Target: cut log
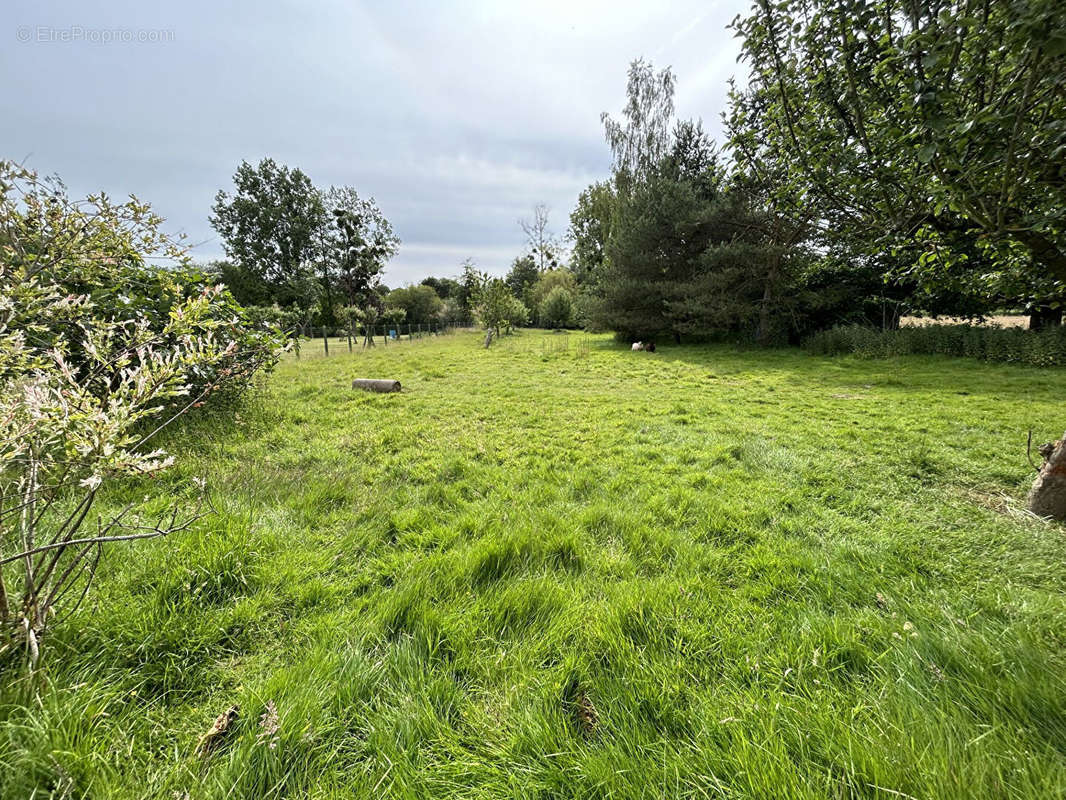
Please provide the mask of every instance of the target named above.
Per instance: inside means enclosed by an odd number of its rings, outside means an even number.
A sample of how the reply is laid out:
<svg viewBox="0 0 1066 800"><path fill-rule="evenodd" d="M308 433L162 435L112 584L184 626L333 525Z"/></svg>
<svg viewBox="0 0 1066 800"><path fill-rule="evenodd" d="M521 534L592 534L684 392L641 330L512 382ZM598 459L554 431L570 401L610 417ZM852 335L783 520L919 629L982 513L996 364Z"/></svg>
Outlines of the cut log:
<svg viewBox="0 0 1066 800"><path fill-rule="evenodd" d="M352 388L381 393L399 392L401 389L401 384L399 380L376 379L355 379L352 384Z"/></svg>
<svg viewBox="0 0 1066 800"><path fill-rule="evenodd" d="M1049 446L1049 452L1044 453L1046 458L1033 485L1028 498L1029 508L1034 514L1059 520L1066 520L1066 433L1063 438Z"/></svg>

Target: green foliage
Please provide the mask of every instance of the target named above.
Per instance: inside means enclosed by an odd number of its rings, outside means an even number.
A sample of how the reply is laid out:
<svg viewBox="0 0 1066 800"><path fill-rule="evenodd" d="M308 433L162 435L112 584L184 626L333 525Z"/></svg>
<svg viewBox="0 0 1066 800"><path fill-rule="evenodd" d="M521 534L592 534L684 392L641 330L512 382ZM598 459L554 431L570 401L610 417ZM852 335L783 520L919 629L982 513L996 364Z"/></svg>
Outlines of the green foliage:
<svg viewBox="0 0 1066 800"><path fill-rule="evenodd" d="M580 284L593 283L603 269L607 242L610 236L610 227L616 198L612 183L605 181L592 184L581 192L570 218L569 238L574 243L569 266Z"/></svg>
<svg viewBox="0 0 1066 800"><path fill-rule="evenodd" d="M437 321L444 307L444 303L434 290L430 286L422 285L416 285L392 290L385 298L386 308L399 308L404 310L406 322L413 324L426 324Z"/></svg>
<svg viewBox="0 0 1066 800"><path fill-rule="evenodd" d="M671 176L655 174L632 186L619 201L606 250L606 265L595 288L603 300L598 325L632 338L652 338L664 332L678 332L678 320L669 304L685 300L687 291L700 272L703 253L712 243L711 209L714 199L700 196L690 182L676 180Z"/></svg>
<svg viewBox="0 0 1066 800"><path fill-rule="evenodd" d="M318 252L320 235L329 222L323 200L306 174L296 168L291 169L268 158L255 167L243 160L234 175L234 195L220 190L216 196L210 221L222 239L227 254L241 270L240 288L249 287L250 293L243 298L260 305L268 301L307 309L314 305L316 294L308 288L313 281L313 262Z"/></svg>
<svg viewBox="0 0 1066 800"><path fill-rule="evenodd" d="M0 676L0 797L63 796L126 800L247 797L618 798L1053 798L1066 792L1060 733L1066 725L1066 541L1058 530L1016 511L1032 474L1023 453L1028 426L1038 442L1061 436L1062 375L1015 366L914 356L892 362L814 358L798 351L664 345L656 355L631 353L596 335L580 358L568 336L533 331L479 351L472 333L317 359L285 359L238 427L207 419L176 430L165 444L179 459L168 480L204 475L217 488L218 514L180 537L105 554L96 591L106 605L84 608L54 635L58 659L46 685L31 693L7 672ZM241 709L232 737L210 757L192 755L198 739L232 703ZM396 376L410 391L389 396L351 392L356 374ZM581 724L590 705L597 724Z"/></svg>
<svg viewBox="0 0 1066 800"><path fill-rule="evenodd" d="M387 262L397 251L400 241L373 199L361 199L353 187L331 187L322 197L332 223L321 234L320 271L324 295L332 301L332 287L336 286L346 299L348 305L364 307L370 303L376 304L375 294L381 289L380 276Z"/></svg>
<svg viewBox="0 0 1066 800"><path fill-rule="evenodd" d="M445 301L441 313L441 319L444 324L454 327L463 327L470 324L471 312L462 305L457 297L453 296L449 296Z"/></svg>
<svg viewBox="0 0 1066 800"><path fill-rule="evenodd" d="M810 352L821 355L853 354L861 358L891 358L913 354L961 357L1042 367L1066 366L1066 327L1056 326L1037 331L1018 328L999 328L983 326L932 324L906 327L895 330L883 330L859 326L837 327L815 334L805 341L805 347Z"/></svg>
<svg viewBox="0 0 1066 800"><path fill-rule="evenodd" d="M32 172L3 161L0 165L0 582L0 661L17 655L36 670L45 634L86 595L105 543L165 535L181 528L177 504L170 513L138 498L110 516L100 516L91 534L81 530L100 490L134 476L156 474L174 463L152 440L169 423L221 390L242 393L257 372L276 364L281 335L276 329L256 328L222 285L207 285L202 274L189 269L181 247L160 232L161 219L136 199L117 205L102 195L71 202L59 181L42 181ZM145 266L151 256L178 260L174 270Z"/></svg>
<svg viewBox="0 0 1066 800"><path fill-rule="evenodd" d="M806 247L809 222L780 213L762 182L747 174L727 174L700 122L682 121L671 126L673 79L668 71L657 74L643 61L632 64L624 125L605 119L608 140L615 155L615 172L610 185L593 185L582 195L570 221L581 292L578 304L580 316L595 329L613 330L623 339L653 339L661 335L748 339L769 345L797 337L800 321L811 318L800 309L809 300L800 289L809 259Z"/></svg>
<svg viewBox="0 0 1066 800"><path fill-rule="evenodd" d="M549 328L564 328L572 326L574 314L572 292L561 286L555 286L547 295L539 307L539 314L542 325Z"/></svg>
<svg viewBox="0 0 1066 800"><path fill-rule="evenodd" d="M234 176L235 194L231 198L224 190L217 194L211 222L222 238L230 260L212 266L242 302L263 307L273 304L299 308L303 319L314 317L317 325L337 327L336 307L380 305L380 273L399 247L399 239L373 199L364 199L349 185L320 191L303 172L264 159L256 168L243 161Z"/></svg>
<svg viewBox="0 0 1066 800"><path fill-rule="evenodd" d="M401 307L388 307L387 305L381 316L383 321L391 325L398 325L406 319L407 313L405 309Z"/></svg>
<svg viewBox="0 0 1066 800"><path fill-rule="evenodd" d="M512 263L511 268L504 279L513 295L524 302L528 306L536 308L536 303L531 300L531 293L541 274L536 261L532 255L527 254L517 257Z"/></svg>
<svg viewBox="0 0 1066 800"><path fill-rule="evenodd" d="M1030 0L1014 3L901 4L895 0L861 3L834 0L756 3L749 16L734 23L751 73L746 89L734 91L729 125L733 150L741 164L773 175L778 201L797 209L814 209L830 239L844 237L860 254L899 248L909 256L897 272L934 292L960 280L987 292L991 304L1003 293L1027 303L1066 296L1066 110L1061 76L1066 73L1066 19L1057 0Z"/></svg>
<svg viewBox="0 0 1066 800"><path fill-rule="evenodd" d="M421 285L432 287L439 297L443 300L458 296L461 290L459 282L452 278L438 278L431 276L422 280Z"/></svg>
<svg viewBox="0 0 1066 800"><path fill-rule="evenodd" d="M614 158L613 173L638 182L657 169L671 147L670 129L674 114L674 94L676 79L669 67L656 73L652 64L639 58L629 65L626 95L627 101L622 113L622 120L612 119L606 111L601 114L606 139Z"/></svg>
<svg viewBox="0 0 1066 800"><path fill-rule="evenodd" d="M246 318L251 327L259 329L273 329L281 332L291 337L303 319L299 311L295 309L284 309L277 305L269 306L245 306L243 310Z"/></svg>
<svg viewBox="0 0 1066 800"><path fill-rule="evenodd" d="M479 322L486 330L485 347L489 347L493 338L498 338L503 331L525 324L528 319L528 310L523 303L512 295L506 283L501 279L482 274L479 278L477 287L472 296L474 300L474 312Z"/></svg>
<svg viewBox="0 0 1066 800"><path fill-rule="evenodd" d="M566 269L555 269L545 271L539 275L537 280L527 293L530 308L540 310L549 295L557 288L564 289L572 297L577 291L577 284L573 273ZM542 320L541 325L546 324Z"/></svg>

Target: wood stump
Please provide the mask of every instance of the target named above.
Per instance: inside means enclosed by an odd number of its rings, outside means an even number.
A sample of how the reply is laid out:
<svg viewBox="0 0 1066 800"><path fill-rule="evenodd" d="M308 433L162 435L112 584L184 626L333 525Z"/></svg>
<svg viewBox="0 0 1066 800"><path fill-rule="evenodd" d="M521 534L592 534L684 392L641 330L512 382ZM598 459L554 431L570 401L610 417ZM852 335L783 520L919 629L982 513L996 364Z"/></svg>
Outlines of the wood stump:
<svg viewBox="0 0 1066 800"><path fill-rule="evenodd" d="M355 379L352 384L352 388L381 393L399 392L401 389L401 384L399 380L381 379Z"/></svg>
<svg viewBox="0 0 1066 800"><path fill-rule="evenodd" d="M1034 514L1059 520L1066 520L1066 433L1063 438L1040 450L1045 459L1028 497L1029 508Z"/></svg>

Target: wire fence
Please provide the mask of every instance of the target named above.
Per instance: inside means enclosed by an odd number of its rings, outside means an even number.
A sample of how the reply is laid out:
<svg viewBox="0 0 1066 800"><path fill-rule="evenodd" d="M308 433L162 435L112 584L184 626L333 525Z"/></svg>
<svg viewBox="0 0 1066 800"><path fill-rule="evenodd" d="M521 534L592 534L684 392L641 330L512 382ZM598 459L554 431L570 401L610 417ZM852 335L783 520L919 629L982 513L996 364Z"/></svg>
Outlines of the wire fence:
<svg viewBox="0 0 1066 800"><path fill-rule="evenodd" d="M304 326L296 331L293 340L292 354L297 359L309 357L328 357L332 354L349 353L375 346L393 346L430 337L435 337L452 334L461 329L454 326L436 323L416 324L403 323L368 326L356 326L346 331L328 327Z"/></svg>

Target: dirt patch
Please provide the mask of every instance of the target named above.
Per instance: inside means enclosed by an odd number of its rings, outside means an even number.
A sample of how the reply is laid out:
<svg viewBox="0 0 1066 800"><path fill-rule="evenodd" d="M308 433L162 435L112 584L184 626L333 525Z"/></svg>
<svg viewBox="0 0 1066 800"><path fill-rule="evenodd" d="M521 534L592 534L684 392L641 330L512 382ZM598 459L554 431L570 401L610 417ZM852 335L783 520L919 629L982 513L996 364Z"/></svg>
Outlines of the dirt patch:
<svg viewBox="0 0 1066 800"><path fill-rule="evenodd" d="M1028 328L1029 318L1024 315L998 315L986 318L981 322L975 322L959 317L940 317L935 319L931 318L906 316L901 319L901 326L918 327L939 324L971 324L982 327L1021 328Z"/></svg>

